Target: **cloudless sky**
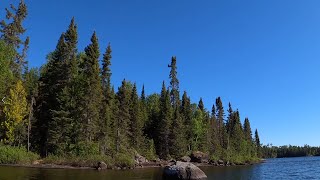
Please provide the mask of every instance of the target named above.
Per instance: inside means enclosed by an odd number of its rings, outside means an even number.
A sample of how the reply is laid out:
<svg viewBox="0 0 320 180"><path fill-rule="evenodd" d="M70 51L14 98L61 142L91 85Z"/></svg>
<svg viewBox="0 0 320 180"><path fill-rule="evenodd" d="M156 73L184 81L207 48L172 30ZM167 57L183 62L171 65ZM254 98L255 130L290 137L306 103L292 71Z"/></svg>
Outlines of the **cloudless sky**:
<svg viewBox="0 0 320 180"><path fill-rule="evenodd" d="M197 103L202 96L206 107L210 109L217 96L221 96L226 110L229 100L232 104L233 109L239 109L242 121L245 117L249 117L253 131L257 127L263 144L271 143L275 145L282 145L286 144L299 145L309 144L315 146L320 145L320 38L320 1L314 0L303 1L299 0L254 0L250 1L226 0L165 0L161 1L139 0L56 0L52 1L36 0L25 0L29 10L29 14L25 24L31 40L28 58L30 66L39 67L46 62L46 55L54 50L60 34L66 30L73 15L78 25L79 39L79 51L83 51L84 47L89 43L93 30L97 31L102 55L109 41L112 47L112 83L118 88L123 78L137 83L139 90L144 83L147 93L160 92L163 79L168 84L169 64L173 55L177 57L178 73L181 94L186 89L193 102ZM0 18L4 18L4 9L11 2L17 4L19 0L0 0Z"/></svg>

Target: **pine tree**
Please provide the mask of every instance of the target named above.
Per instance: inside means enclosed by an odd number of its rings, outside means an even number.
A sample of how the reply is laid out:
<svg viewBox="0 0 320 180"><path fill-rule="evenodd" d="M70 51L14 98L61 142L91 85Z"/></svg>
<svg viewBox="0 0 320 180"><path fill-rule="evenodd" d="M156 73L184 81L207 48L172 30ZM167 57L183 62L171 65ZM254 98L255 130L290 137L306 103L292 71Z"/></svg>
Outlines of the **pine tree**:
<svg viewBox="0 0 320 180"><path fill-rule="evenodd" d="M231 133L233 126L234 128L234 123L235 119L232 107L230 102L229 101L228 108L229 106L228 111L228 115L226 123L226 129L229 135Z"/></svg>
<svg viewBox="0 0 320 180"><path fill-rule="evenodd" d="M186 145L184 129L183 120L180 114L178 107L176 107L174 111L173 120L171 128L169 144L170 155L174 158L177 158L175 159L182 157L186 152Z"/></svg>
<svg viewBox="0 0 320 180"><path fill-rule="evenodd" d="M217 121L216 118L216 110L214 105L213 103L211 114L210 125L209 129L210 143L209 151L211 154L215 154L215 155L219 154L220 149L221 149L218 137Z"/></svg>
<svg viewBox="0 0 320 180"><path fill-rule="evenodd" d="M158 146L157 151L158 156L163 159L168 159L170 155L169 152L169 139L171 123L172 116L171 118L172 113L170 99L170 93L168 89L167 91L164 83L163 81L162 87L160 101L160 115L158 129L157 128L158 135L158 139L156 145Z"/></svg>
<svg viewBox="0 0 320 180"><path fill-rule="evenodd" d="M139 152L141 149L142 144L144 140L143 139L143 125L142 116L140 108L139 98L137 92L136 84L134 84L131 94L130 113L130 130L131 134L130 138L131 146Z"/></svg>
<svg viewBox="0 0 320 180"><path fill-rule="evenodd" d="M48 63L41 69L39 83L39 94L36 99L36 103L35 114L36 121L32 130L33 137L31 143L36 145L35 149L39 151L42 156L45 156L49 153L55 152L57 148L57 142L62 133L60 128L57 126L61 123L56 122L53 118L53 112L59 110L60 104L58 98L65 86L64 79L63 68L65 44L64 38L64 34L62 34L59 39L55 51L48 56Z"/></svg>
<svg viewBox="0 0 320 180"><path fill-rule="evenodd" d="M242 143L244 139L243 137L243 133L242 124L241 126L239 111L232 112L233 114L233 122L234 123L230 124L230 137L231 145L234 150L239 153L240 152L244 149L241 148Z"/></svg>
<svg viewBox="0 0 320 180"><path fill-rule="evenodd" d="M98 40L95 31L91 38L91 43L85 49L85 53L86 55L84 61L84 70L83 68L84 78L86 83L85 94L86 95L84 99L85 104L83 112L84 122L83 121L84 127L84 137L86 137L87 141L93 141L96 137L98 130L99 120L100 114L99 114L101 107L102 93L102 89L101 80L99 74L100 74L99 63L99 54L100 56Z"/></svg>
<svg viewBox="0 0 320 180"><path fill-rule="evenodd" d="M100 132L100 139L102 146L102 153L105 153L106 149L110 148L111 142L113 141L112 138L112 130L111 128L112 122L111 120L113 115L112 110L113 95L111 92L111 75L112 75L110 67L111 65L111 58L112 58L111 54L112 52L110 43L109 43L105 53L104 52L102 63L102 68L101 75L102 83L103 97L101 113Z"/></svg>
<svg viewBox="0 0 320 180"><path fill-rule="evenodd" d="M261 146L259 136L257 128L255 131L255 143L257 155L257 157L261 157Z"/></svg>
<svg viewBox="0 0 320 180"><path fill-rule="evenodd" d="M1 21L0 24L1 39L5 41L7 45L13 46L16 51L17 52L21 52L16 54L15 63L13 69L12 69L16 76L17 77L21 78L21 76L23 68L27 66L26 55L29 45L29 37L26 37L25 41L20 38L24 35L24 34L26 30L23 26L23 22L27 16L28 12L27 11L27 7L23 0L21 0L17 8L12 4L10 6L11 10L7 8L5 8L6 12L6 18L7 22L4 20ZM22 48L20 47L23 46Z"/></svg>
<svg viewBox="0 0 320 180"><path fill-rule="evenodd" d="M251 157L255 154L256 150L255 152L254 144L252 138L252 133L249 120L248 118L245 118L244 125L243 124L244 130L244 136L247 146L247 154Z"/></svg>
<svg viewBox="0 0 320 180"><path fill-rule="evenodd" d="M227 149L228 144L227 140L228 142L227 132L224 123L224 110L221 99L219 96L216 100L216 108L217 114L216 112L217 119L218 137L220 144L220 146L226 149Z"/></svg>
<svg viewBox="0 0 320 180"><path fill-rule="evenodd" d="M187 92L185 90L182 97L181 113L184 121L185 131L185 136L188 149L190 152L191 148L193 139L192 132L192 114L190 98L187 96Z"/></svg>
<svg viewBox="0 0 320 180"><path fill-rule="evenodd" d="M245 118L244 125L244 133L245 139L249 142L253 141L252 140L252 133L249 120L248 118Z"/></svg>
<svg viewBox="0 0 320 180"><path fill-rule="evenodd" d="M198 108L202 111L204 112L204 105L201 97L198 104Z"/></svg>
<svg viewBox="0 0 320 180"><path fill-rule="evenodd" d="M127 86L128 86L126 81L124 80L123 79L122 84L117 93L118 107L118 113L116 117L116 152L120 152L120 150L126 150L129 146L129 139L127 139L131 136L130 127L130 92Z"/></svg>
<svg viewBox="0 0 320 180"><path fill-rule="evenodd" d="M144 126L148 120L148 114L146 105L147 101L146 103L145 89L144 85L143 85L140 98L140 104L141 118Z"/></svg>
<svg viewBox="0 0 320 180"><path fill-rule="evenodd" d="M170 91L171 104L174 106L172 107L179 106L180 106L180 102L179 87L179 81L177 75L177 71L176 58L174 55L171 60L171 64L167 67L169 67L171 68L169 76L170 80L171 93Z"/></svg>

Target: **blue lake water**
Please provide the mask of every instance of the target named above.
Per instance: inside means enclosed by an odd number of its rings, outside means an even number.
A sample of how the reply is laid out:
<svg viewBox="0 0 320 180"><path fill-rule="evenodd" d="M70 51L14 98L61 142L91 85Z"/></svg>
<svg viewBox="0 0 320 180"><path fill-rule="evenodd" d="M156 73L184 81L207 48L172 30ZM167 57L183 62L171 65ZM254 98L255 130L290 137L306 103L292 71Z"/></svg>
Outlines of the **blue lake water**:
<svg viewBox="0 0 320 180"><path fill-rule="evenodd" d="M301 179L320 179L320 157L302 157L298 158L269 159L264 163L248 166L218 167L200 167L207 174L208 180L215 179L242 180L278 179L290 179L294 180ZM11 180L15 179L22 180L65 180L69 179L86 180L154 180L161 180L162 170L161 168L154 168L130 170L109 170L105 171L85 170L63 169L47 169L33 168L11 167L0 166L0 180Z"/></svg>

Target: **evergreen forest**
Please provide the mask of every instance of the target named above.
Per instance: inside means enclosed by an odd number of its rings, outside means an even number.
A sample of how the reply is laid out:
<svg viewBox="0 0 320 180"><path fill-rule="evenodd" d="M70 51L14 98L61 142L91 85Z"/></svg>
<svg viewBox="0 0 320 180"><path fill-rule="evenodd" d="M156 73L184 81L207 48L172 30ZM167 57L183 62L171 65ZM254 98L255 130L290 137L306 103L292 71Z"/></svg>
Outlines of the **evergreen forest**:
<svg viewBox="0 0 320 180"><path fill-rule="evenodd" d="M96 32L92 32L90 43L83 49L78 49L78 30L75 18L71 19L69 25L57 40L56 47L52 52L48 52L46 63L39 67L29 67L27 62L29 42L33 40L27 36L27 29L22 25L28 14L27 6L22 0L19 4L6 8L6 15L0 23L0 130L1 147L13 147L37 154L42 158L93 157L103 157L118 161L131 161L129 157L138 153L150 160L159 158L163 160L178 159L195 151L199 151L209 154L211 159L216 160L221 159L236 162L250 161L262 157L262 149L257 129L251 130L249 118L242 118L238 109L232 107L231 103L224 105L220 96L213 100L211 109L206 108L202 99L192 103L187 91L181 92L179 88L178 69L178 58L174 56L168 58L170 73L164 79L170 78L168 83L164 81L160 84L158 92L146 93L147 85L138 88L136 83L123 79L120 87L115 87L112 83L112 44L99 44L99 38ZM162 68L167 71L167 66Z"/></svg>

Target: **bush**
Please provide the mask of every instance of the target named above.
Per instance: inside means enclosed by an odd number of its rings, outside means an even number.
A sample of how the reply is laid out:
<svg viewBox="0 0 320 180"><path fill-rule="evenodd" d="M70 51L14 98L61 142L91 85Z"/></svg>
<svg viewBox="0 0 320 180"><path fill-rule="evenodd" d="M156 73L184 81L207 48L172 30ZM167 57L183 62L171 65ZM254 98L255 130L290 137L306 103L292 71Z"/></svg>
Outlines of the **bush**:
<svg viewBox="0 0 320 180"><path fill-rule="evenodd" d="M134 165L135 163L133 158L130 154L120 153L116 155L115 158L115 166L120 167L134 167Z"/></svg>
<svg viewBox="0 0 320 180"><path fill-rule="evenodd" d="M79 142L78 144L72 145L71 150L71 154L78 156L89 156L99 154L99 147L98 143L90 142Z"/></svg>
<svg viewBox="0 0 320 180"><path fill-rule="evenodd" d="M39 155L36 154L31 152L27 152L27 151L25 148L21 147L14 147L6 145L1 145L0 143L0 164L31 164L31 163L39 158Z"/></svg>

